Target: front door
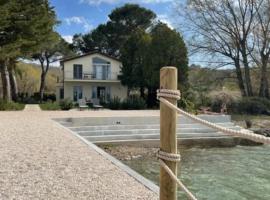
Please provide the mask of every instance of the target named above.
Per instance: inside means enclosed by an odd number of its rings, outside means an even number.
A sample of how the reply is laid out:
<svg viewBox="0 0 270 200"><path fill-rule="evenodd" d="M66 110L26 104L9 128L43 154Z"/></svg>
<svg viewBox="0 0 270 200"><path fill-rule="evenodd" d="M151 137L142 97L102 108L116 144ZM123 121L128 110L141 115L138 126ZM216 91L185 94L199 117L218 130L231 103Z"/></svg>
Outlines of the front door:
<svg viewBox="0 0 270 200"><path fill-rule="evenodd" d="M98 100L99 98L101 102L105 102L106 92L106 88L104 87L97 87L97 94Z"/></svg>

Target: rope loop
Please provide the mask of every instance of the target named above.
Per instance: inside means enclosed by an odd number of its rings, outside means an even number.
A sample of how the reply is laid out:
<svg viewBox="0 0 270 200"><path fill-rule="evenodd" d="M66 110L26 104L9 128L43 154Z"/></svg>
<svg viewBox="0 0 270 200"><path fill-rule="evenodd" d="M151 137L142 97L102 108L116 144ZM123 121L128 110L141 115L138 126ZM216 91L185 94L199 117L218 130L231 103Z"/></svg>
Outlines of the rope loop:
<svg viewBox="0 0 270 200"><path fill-rule="evenodd" d="M160 149L159 149L157 153L157 157L162 160L174 162L180 162L181 158L181 155L179 154L177 154L165 152Z"/></svg>
<svg viewBox="0 0 270 200"><path fill-rule="evenodd" d="M173 99L180 100L181 98L181 92L178 90L161 89L160 89L158 90L157 91L157 99L160 99L160 97L164 97Z"/></svg>

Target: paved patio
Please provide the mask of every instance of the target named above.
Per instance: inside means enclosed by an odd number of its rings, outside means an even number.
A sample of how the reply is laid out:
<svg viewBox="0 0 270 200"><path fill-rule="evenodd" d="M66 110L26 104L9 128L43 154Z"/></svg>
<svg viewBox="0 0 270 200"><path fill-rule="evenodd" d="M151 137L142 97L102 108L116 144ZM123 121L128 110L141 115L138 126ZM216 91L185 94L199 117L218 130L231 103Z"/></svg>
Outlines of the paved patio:
<svg viewBox="0 0 270 200"><path fill-rule="evenodd" d="M41 111L37 105L31 105L26 107L25 111L9 112L0 112L0 200L13 199L74 199L121 199L125 200L129 199L158 199L157 195L149 190L127 174L107 160L55 122L50 118L73 117L131 116L142 116L159 115L158 111L53 111Z"/></svg>

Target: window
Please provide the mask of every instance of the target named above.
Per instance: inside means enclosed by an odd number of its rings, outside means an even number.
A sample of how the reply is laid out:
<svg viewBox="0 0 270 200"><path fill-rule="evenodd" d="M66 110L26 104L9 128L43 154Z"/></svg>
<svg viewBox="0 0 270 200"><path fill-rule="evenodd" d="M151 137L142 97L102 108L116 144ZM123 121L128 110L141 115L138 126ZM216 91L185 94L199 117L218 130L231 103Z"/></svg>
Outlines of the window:
<svg viewBox="0 0 270 200"><path fill-rule="evenodd" d="M103 59L96 57L94 57L93 60L93 70L94 78L100 80L107 80L111 78L111 63Z"/></svg>
<svg viewBox="0 0 270 200"><path fill-rule="evenodd" d="M78 100L83 98L83 96L82 87L80 86L74 86L73 89L73 99L74 101L78 101Z"/></svg>
<svg viewBox="0 0 270 200"><path fill-rule="evenodd" d="M82 79L82 65L76 64L74 65L73 66L73 78L76 79Z"/></svg>

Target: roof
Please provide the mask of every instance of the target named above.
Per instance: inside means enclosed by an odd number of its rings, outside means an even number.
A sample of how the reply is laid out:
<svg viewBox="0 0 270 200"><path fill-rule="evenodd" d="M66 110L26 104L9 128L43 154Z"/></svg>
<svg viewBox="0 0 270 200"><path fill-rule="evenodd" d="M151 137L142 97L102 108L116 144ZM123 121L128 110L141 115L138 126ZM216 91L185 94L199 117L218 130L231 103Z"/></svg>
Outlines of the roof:
<svg viewBox="0 0 270 200"><path fill-rule="evenodd" d="M71 57L62 59L61 62L62 63L72 60L80 58L91 55L95 54L99 54L108 58L115 60L119 62L121 62L120 59L117 58L104 53L102 53L98 51L91 51L93 52L84 53L86 54Z"/></svg>

